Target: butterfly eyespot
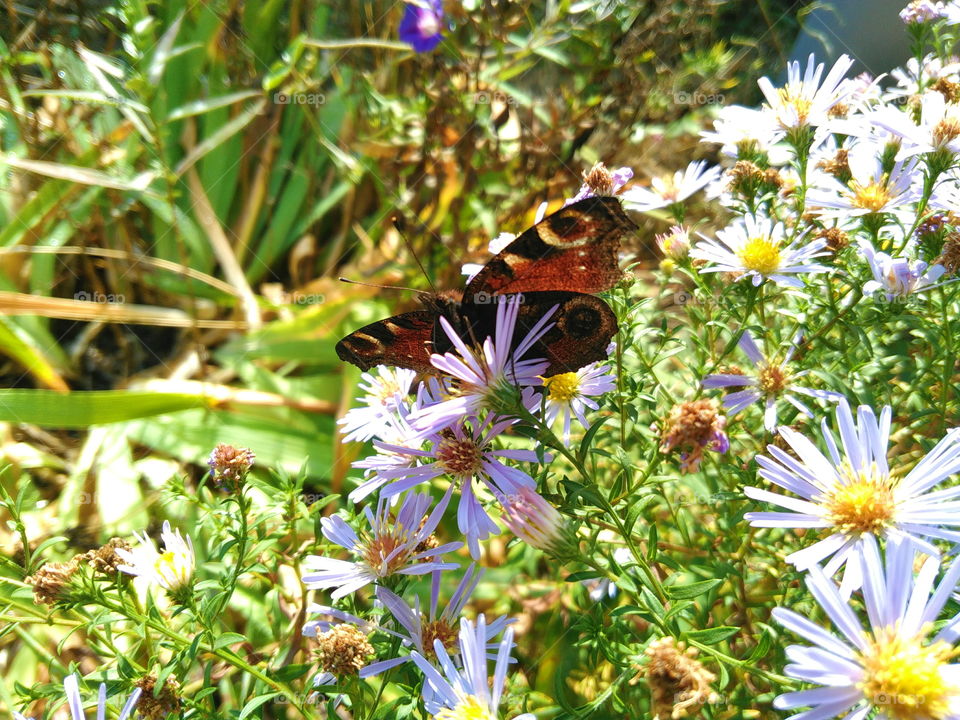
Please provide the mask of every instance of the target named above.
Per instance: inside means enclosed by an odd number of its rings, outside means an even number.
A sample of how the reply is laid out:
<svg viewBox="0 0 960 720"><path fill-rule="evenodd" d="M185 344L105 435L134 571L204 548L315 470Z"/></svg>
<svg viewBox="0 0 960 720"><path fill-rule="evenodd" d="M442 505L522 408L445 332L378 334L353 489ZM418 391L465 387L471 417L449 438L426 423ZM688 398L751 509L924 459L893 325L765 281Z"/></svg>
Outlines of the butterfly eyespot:
<svg viewBox="0 0 960 720"><path fill-rule="evenodd" d="M595 308L580 305L566 312L562 320L563 329L569 334L578 338L590 337L596 330L601 323L602 318Z"/></svg>

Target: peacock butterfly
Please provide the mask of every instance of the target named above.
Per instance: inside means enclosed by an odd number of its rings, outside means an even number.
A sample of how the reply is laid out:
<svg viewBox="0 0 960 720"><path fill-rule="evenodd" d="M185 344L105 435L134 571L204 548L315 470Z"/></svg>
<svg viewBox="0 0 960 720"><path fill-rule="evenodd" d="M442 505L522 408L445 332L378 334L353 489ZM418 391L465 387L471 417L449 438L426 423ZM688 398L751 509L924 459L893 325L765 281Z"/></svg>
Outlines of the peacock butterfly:
<svg viewBox="0 0 960 720"><path fill-rule="evenodd" d="M448 351L452 346L438 321L443 315L462 338L481 339L494 334L497 303L510 296L521 303L513 341L514 347L552 306L558 306L548 332L525 356L548 359L547 376L576 370L589 363L605 359L608 346L617 328L616 317L605 301L591 294L609 289L622 277L618 256L621 237L638 229L624 212L618 199L611 196L591 196L563 207L520 234L469 281L464 290L420 294L424 309L401 314L364 326L341 340L335 348L340 358L365 370L380 364L408 368L423 373L437 373L429 360L431 353Z"/></svg>

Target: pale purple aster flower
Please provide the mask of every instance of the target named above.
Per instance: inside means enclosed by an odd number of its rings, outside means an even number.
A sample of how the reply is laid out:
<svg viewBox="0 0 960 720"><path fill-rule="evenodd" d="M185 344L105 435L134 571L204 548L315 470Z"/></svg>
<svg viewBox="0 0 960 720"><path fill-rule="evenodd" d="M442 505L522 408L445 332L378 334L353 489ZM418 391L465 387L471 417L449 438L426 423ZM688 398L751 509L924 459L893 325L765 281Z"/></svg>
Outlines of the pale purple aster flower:
<svg viewBox="0 0 960 720"><path fill-rule="evenodd" d="M431 52L442 41L443 21L444 16L442 0L406 0L406 4L404 14L399 26L398 33L401 41L410 44L417 53Z"/></svg>
<svg viewBox="0 0 960 720"><path fill-rule="evenodd" d="M413 370L383 366L378 366L372 371L362 373L359 386L366 394L359 400L364 407L352 408L337 421L341 426L344 442L364 442L375 437L381 437L386 430L384 426L406 402L417 373Z"/></svg>
<svg viewBox="0 0 960 720"><path fill-rule="evenodd" d="M960 716L960 665L949 662L956 656L955 644L960 636L960 615L954 616L934 635L933 629L960 577L960 562L955 562L936 585L940 562L928 556L914 575L915 548L907 538L890 538L883 563L875 538L867 536L861 541L864 564L863 599L868 620L867 628L830 579L817 565L810 568L805 584L838 632L831 632L788 608L774 608L773 620L812 644L787 646L786 674L803 682L812 683L820 687L782 694L774 700L774 707L782 711L805 707L813 708L790 716L787 720L823 720L841 716L848 720L862 720L875 710L874 718L885 720L957 720Z"/></svg>
<svg viewBox="0 0 960 720"><path fill-rule="evenodd" d="M801 246L799 238L783 248L786 238L783 224L761 216L745 215L737 222L717 232L715 241L701 235L702 240L690 252L691 257L709 262L710 266L701 269L700 273L715 272L738 273L738 279L749 276L754 286L758 286L766 280L801 289L803 284L794 274L825 272L830 268L810 261L829 254L826 238L817 239Z"/></svg>
<svg viewBox="0 0 960 720"><path fill-rule="evenodd" d="M925 261L911 261L905 258L894 258L885 253L877 252L869 241L861 238L859 245L863 254L870 266L874 279L864 284L863 291L865 295L882 294L887 302L902 301L912 294L936 287L938 281L946 272L946 268L939 264L931 266Z"/></svg>
<svg viewBox="0 0 960 720"><path fill-rule="evenodd" d="M403 598L385 588L377 588L377 599L389 610L399 627L397 631L386 630L395 636L403 639L405 646L409 646L428 659L435 659L435 642L439 641L449 654L458 654L457 631L462 613L483 574L483 570L471 565L443 610L438 613L440 581L440 573L433 574L429 612L421 607L419 597L415 597L413 605L408 604ZM488 652L496 653L500 644L494 640L513 620L504 615L498 618L486 627ZM410 654L370 664L365 675L361 673L362 677L372 676L412 659Z"/></svg>
<svg viewBox="0 0 960 720"><path fill-rule="evenodd" d="M813 413L806 404L797 398L796 394L824 400L839 401L844 397L839 393L802 387L795 384L795 380L808 374L809 370L794 372L789 369L789 364L802 336L798 335L782 360L766 358L748 331L744 331L738 343L740 348L757 369L755 375L722 373L708 375L703 381L703 387L708 389L738 387L746 388L725 395L722 402L729 415L733 415L757 402L764 401L764 427L770 433L777 429L777 401L782 399L788 402L809 418L813 418Z"/></svg>
<svg viewBox="0 0 960 720"><path fill-rule="evenodd" d="M504 510L502 517L504 524L519 538L533 547L546 551L555 550L564 541L565 529L565 521L557 509L531 488L523 487L515 494L502 499Z"/></svg>
<svg viewBox="0 0 960 720"><path fill-rule="evenodd" d="M329 540L350 551L357 559L350 561L315 555L308 555L303 564L307 572L301 579L308 588L335 588L330 598L338 599L372 583L379 583L384 579L393 575L421 575L437 570L457 569L458 563L443 562L442 555L459 549L463 543L453 542L434 547L423 545L438 526L452 494L449 490L428 515L432 497L427 493L412 493L404 498L397 512L393 512L388 498L380 497L375 515L367 506L363 511L370 527L358 534L339 516L324 517L321 521L323 535Z"/></svg>
<svg viewBox="0 0 960 720"><path fill-rule="evenodd" d="M83 708L83 702L79 692L79 683L77 674L72 674L65 677L63 684L67 702L71 715L71 720L85 720L85 714ZM136 704L142 692L140 688L136 688L130 695L124 704L118 720L125 720L132 715ZM97 719L102 720L106 717L107 687L105 683L101 683L99 690L97 705Z"/></svg>
<svg viewBox="0 0 960 720"><path fill-rule="evenodd" d="M513 629L508 627L498 647L492 684L488 675L487 666L488 656L487 649L488 637L485 618L481 613L475 624L465 618L461 622L459 640L461 664L456 666L439 640L435 642L435 649L442 673L417 651L411 653L414 661L425 677L423 697L427 711L436 717L455 718L481 718L494 720L499 717L499 706L505 683L507 668L511 661L510 654L513 643ZM537 720L531 712L515 716L512 720Z"/></svg>
<svg viewBox="0 0 960 720"><path fill-rule="evenodd" d="M484 509L474 490L473 484L475 479L485 485L497 498L514 494L522 487L535 488L536 483L528 474L519 469L502 463L502 459L524 462L537 462L539 457L536 451L517 449L492 449L491 444L493 439L512 424L514 420L501 420L494 422L489 418L483 422L474 420L472 425L456 424L431 437L432 447L428 450L416 450L379 444L380 449L420 458L423 464L383 471L380 475L392 482L381 491L382 496L387 498L444 475L449 475L460 488L460 499L458 509L458 528L465 534L472 557L479 560L479 541L500 533L499 529ZM552 457L548 454L543 456L545 462L549 462Z"/></svg>
<svg viewBox="0 0 960 720"><path fill-rule="evenodd" d="M659 234L655 235L655 239L658 246L666 258L675 261L679 261L687 257L691 248L690 228L682 225L673 225L667 233Z"/></svg>
<svg viewBox="0 0 960 720"><path fill-rule="evenodd" d="M476 415L484 408L488 408L498 395L512 388L536 387L542 384L541 376L550 364L544 359L521 359L554 325L550 321L558 306L553 307L539 319L520 342L514 345L514 337L522 296L504 295L502 301L497 303L495 335L484 340L481 348L475 349L467 345L444 317L439 318L441 326L458 353L432 354L430 364L458 382L456 396L418 409L410 415L411 426L426 435L438 432L452 423ZM532 406L536 398L528 394L527 398Z"/></svg>
<svg viewBox="0 0 960 720"><path fill-rule="evenodd" d="M824 569L830 577L845 565L842 588L846 595L864 582L857 543L865 535L887 538L907 536L929 555L940 553L927 538L937 538L960 543L960 533L944 526L960 526L960 485L931 490L960 470L960 429L953 429L903 477L901 468L890 468L887 458L892 412L886 405L878 418L869 406L859 406L856 423L846 400L841 400L835 410L841 445L823 420L821 431L829 455L824 455L810 440L790 428L782 427L778 431L797 457L771 444L767 447L770 456L757 456L760 477L790 492L790 496L748 486L743 492L750 498L782 507L791 512L750 512L744 517L755 527L825 529L827 536L785 558L801 572L830 557Z"/></svg>
<svg viewBox="0 0 960 720"><path fill-rule="evenodd" d="M626 208L640 212L644 212L666 207L683 201L721 176L721 168L717 166L708 167L706 161L696 161L691 163L682 171L678 171L671 176L652 178L650 188L635 186L622 193L621 197Z"/></svg>
<svg viewBox="0 0 960 720"><path fill-rule="evenodd" d="M906 24L928 22L943 17L944 3L938 0L934 2L930 0L911 0L899 14L900 19Z"/></svg>
<svg viewBox="0 0 960 720"><path fill-rule="evenodd" d="M569 446L570 438L571 421L574 416L584 428L590 427L586 415L587 410L596 410L600 407L593 397L598 397L616 388L616 378L613 368L604 362L594 362L578 370L544 378L543 383L546 393L544 421L550 426L560 417L563 422L563 442Z"/></svg>
<svg viewBox="0 0 960 720"><path fill-rule="evenodd" d="M850 218L881 213L913 212L913 203L920 199L922 193L918 183L922 174L915 157L897 161L888 173L883 166L883 145L872 141L860 141L850 148L847 159L852 178L846 185L829 176L824 176L823 186L811 188L806 197L808 208L822 217Z"/></svg>
<svg viewBox="0 0 960 720"><path fill-rule="evenodd" d="M801 77L800 63L796 61L788 63L788 81L782 88L776 88L767 77L760 78L758 84L768 104L765 109L783 130L790 131L806 127L818 127L829 123L829 110L843 100L854 89L844 82L846 74L853 64L853 60L845 54L840 56L824 79L824 64L815 62L814 55L810 54L805 71Z"/></svg>

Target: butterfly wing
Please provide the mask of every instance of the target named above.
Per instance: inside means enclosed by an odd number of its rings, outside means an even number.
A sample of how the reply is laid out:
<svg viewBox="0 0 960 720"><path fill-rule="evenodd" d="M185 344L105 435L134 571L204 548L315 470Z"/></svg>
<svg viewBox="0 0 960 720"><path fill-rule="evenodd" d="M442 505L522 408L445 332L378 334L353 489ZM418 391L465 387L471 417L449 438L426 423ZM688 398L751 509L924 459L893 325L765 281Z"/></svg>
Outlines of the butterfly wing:
<svg viewBox="0 0 960 720"><path fill-rule="evenodd" d="M553 213L521 234L502 251L488 262L468 284L464 296L483 302L487 295L545 291L574 290L584 293L597 293L611 288L622 276L618 257L621 238L638 228L626 215L618 199L610 196L593 196L573 203Z"/></svg>
<svg viewBox="0 0 960 720"><path fill-rule="evenodd" d="M607 348L617 330L616 316L605 301L595 296L571 291L545 291L541 292L526 292L508 297L521 303L511 346L516 347L528 334L534 326L552 307L557 306L557 311L551 316L552 328L520 359L543 358L551 363L544 376L574 371L592 362L602 361L607 358ZM490 302L478 303L466 297L459 307L460 333L468 343L480 341L487 337L495 337L496 327L497 300L508 299L498 297ZM452 346L441 329L434 337L436 352L447 352Z"/></svg>
<svg viewBox="0 0 960 720"><path fill-rule="evenodd" d="M341 360L352 363L363 370L367 370L377 365L386 365L410 369L423 373L436 372L429 362L436 319L436 313L425 310L404 313L369 324L343 338L336 346L336 352Z"/></svg>

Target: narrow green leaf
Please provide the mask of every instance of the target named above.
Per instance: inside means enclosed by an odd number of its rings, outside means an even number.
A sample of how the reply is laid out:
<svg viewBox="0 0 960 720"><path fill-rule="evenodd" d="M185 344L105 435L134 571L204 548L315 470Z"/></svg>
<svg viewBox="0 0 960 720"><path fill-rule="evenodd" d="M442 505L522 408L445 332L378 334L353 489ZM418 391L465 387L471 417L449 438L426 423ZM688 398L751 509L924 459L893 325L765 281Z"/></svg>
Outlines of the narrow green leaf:
<svg viewBox="0 0 960 720"><path fill-rule="evenodd" d="M183 393L162 393L142 391L98 391L65 393L43 390L21 389L2 389L0 393L0 421L33 424L46 427L67 428L80 428L141 418L184 410L211 406L215 400L203 396Z"/></svg>

